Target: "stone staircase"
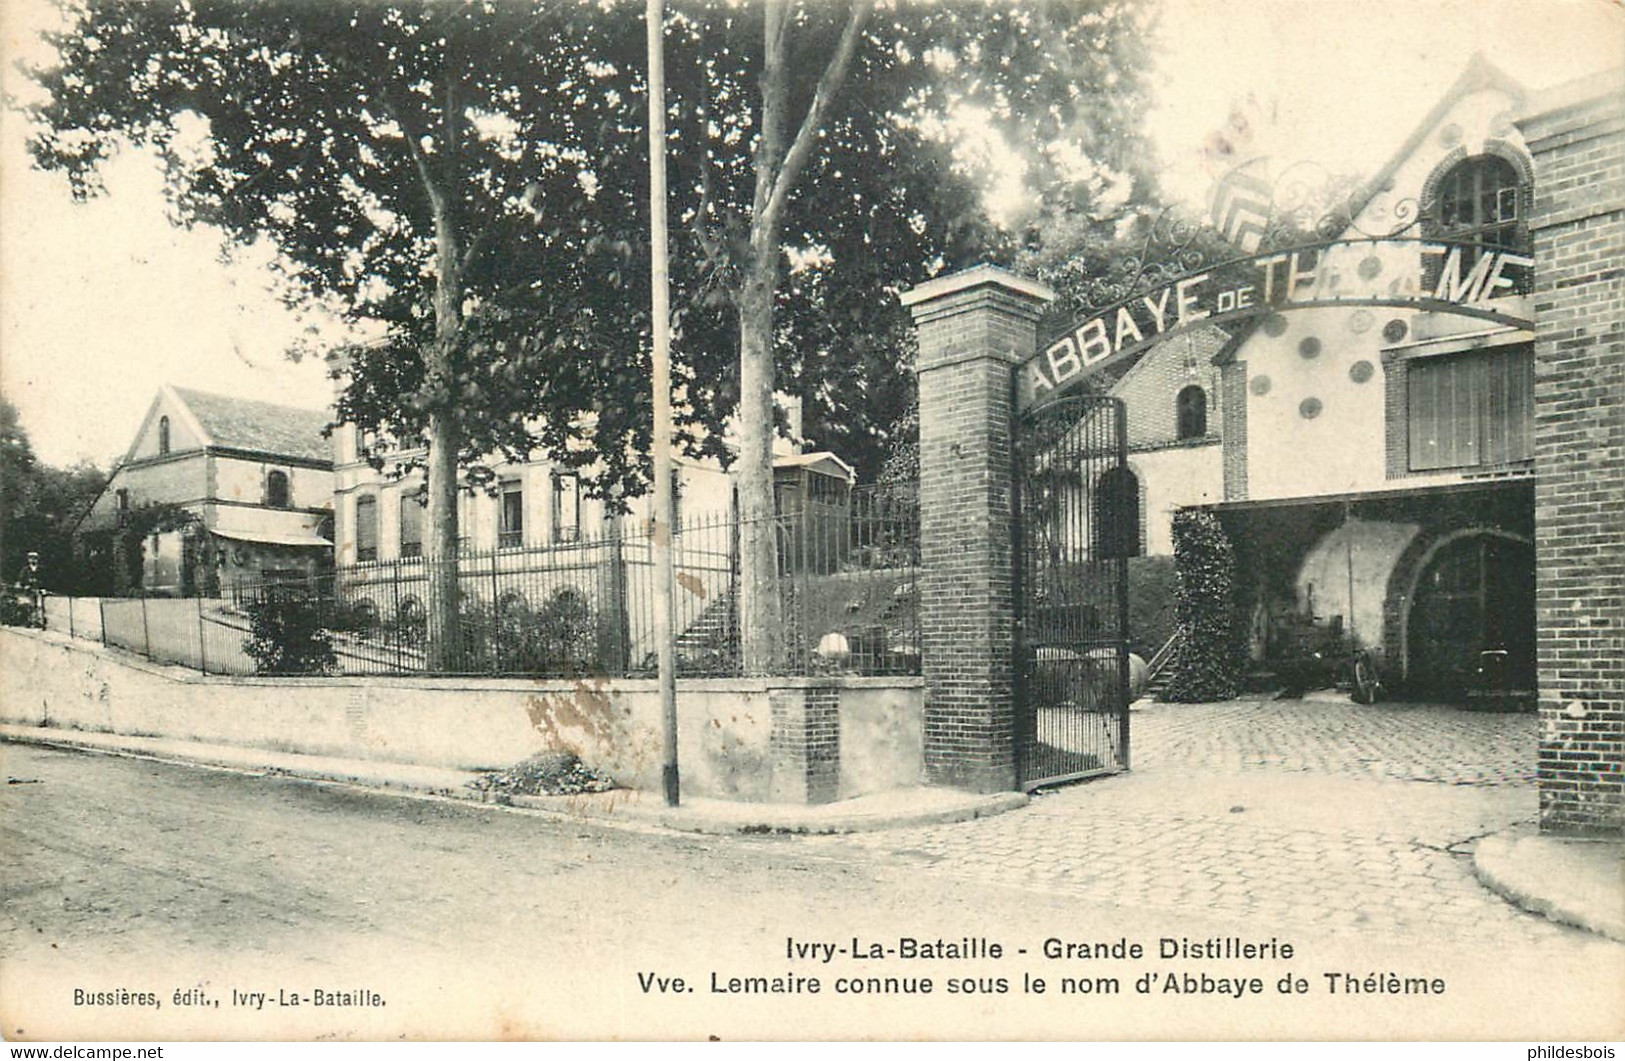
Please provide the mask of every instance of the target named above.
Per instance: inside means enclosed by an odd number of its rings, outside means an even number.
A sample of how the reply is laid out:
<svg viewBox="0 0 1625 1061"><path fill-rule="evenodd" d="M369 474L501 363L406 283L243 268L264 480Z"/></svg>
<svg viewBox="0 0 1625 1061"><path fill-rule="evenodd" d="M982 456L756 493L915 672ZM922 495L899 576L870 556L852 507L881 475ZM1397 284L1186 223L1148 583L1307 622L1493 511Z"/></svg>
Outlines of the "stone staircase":
<svg viewBox="0 0 1625 1061"><path fill-rule="evenodd" d="M1159 702L1172 679L1173 671L1172 663L1179 644L1179 636L1176 631L1163 645L1148 662L1146 684L1140 696Z"/></svg>
<svg viewBox="0 0 1625 1061"><path fill-rule="evenodd" d="M736 606L733 590L727 590L717 595L675 639L678 674L683 675L700 673L711 674L724 662L731 663L735 656L734 633Z"/></svg>

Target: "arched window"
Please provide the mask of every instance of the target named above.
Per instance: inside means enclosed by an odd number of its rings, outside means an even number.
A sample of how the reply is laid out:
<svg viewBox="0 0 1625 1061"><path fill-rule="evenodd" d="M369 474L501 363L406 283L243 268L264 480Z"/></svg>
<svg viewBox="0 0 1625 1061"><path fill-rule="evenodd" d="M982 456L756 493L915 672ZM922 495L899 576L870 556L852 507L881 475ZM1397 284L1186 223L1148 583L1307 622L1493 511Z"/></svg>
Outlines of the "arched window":
<svg viewBox="0 0 1625 1061"><path fill-rule="evenodd" d="M1207 398L1203 388L1196 385L1189 385L1179 391L1176 400L1177 422L1177 436L1179 440L1203 438L1207 433Z"/></svg>
<svg viewBox="0 0 1625 1061"><path fill-rule="evenodd" d="M1433 202L1424 231L1426 237L1463 244L1459 260L1460 276L1467 277L1486 247L1511 249L1528 254L1531 246L1525 215L1529 192L1512 162L1495 155L1481 155L1465 159L1451 167L1433 186ZM1445 265L1444 255L1428 255L1425 279L1429 286L1435 284Z"/></svg>
<svg viewBox="0 0 1625 1061"><path fill-rule="evenodd" d="M286 472L278 470L272 470L267 475L266 482L265 501L266 507L285 509L290 507L291 501L289 478Z"/></svg>
<svg viewBox="0 0 1625 1061"><path fill-rule="evenodd" d="M168 455L171 450L171 442L170 421L167 416L161 416L158 425L158 451L160 455Z"/></svg>
<svg viewBox="0 0 1625 1061"><path fill-rule="evenodd" d="M1094 500L1095 518L1095 559L1116 559L1140 555L1140 484L1134 472L1126 466L1118 466L1109 469L1098 478Z"/></svg>

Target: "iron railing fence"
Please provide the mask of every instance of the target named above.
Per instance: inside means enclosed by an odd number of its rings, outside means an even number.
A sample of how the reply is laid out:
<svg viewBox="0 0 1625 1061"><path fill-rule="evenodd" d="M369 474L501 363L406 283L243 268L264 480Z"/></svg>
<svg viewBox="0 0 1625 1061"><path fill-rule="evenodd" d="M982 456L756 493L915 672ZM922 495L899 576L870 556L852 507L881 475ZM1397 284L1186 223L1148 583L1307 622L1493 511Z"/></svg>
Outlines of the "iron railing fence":
<svg viewBox="0 0 1625 1061"><path fill-rule="evenodd" d="M346 565L323 575L234 585L219 598L106 598L47 610L49 624L149 658L214 674L301 673L450 676L652 676L656 669L653 542L646 524L622 518L566 543L459 553L455 560L410 556ZM779 602L787 649L776 670L783 674L919 674L918 515L912 490L854 490L843 503L808 501L768 519L777 543ZM738 624L740 536L749 524L725 513L688 518L673 536L675 656L679 677L736 676L744 673ZM449 608L435 607L436 593L454 594Z"/></svg>

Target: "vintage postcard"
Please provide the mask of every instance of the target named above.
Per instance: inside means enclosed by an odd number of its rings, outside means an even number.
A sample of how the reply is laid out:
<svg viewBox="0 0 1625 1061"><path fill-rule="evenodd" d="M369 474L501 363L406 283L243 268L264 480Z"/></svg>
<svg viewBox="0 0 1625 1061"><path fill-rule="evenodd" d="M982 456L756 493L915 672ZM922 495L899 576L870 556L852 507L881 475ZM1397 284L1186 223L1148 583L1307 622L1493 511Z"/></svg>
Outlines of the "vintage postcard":
<svg viewBox="0 0 1625 1061"><path fill-rule="evenodd" d="M22 0L0 14L0 334L4 425L0 624L0 1026L12 1043L473 1040L1468 1040L1607 1051L1624 1036L1625 486L1625 14L1608 1L1072 0L675 0L645 5L479 0Z"/></svg>

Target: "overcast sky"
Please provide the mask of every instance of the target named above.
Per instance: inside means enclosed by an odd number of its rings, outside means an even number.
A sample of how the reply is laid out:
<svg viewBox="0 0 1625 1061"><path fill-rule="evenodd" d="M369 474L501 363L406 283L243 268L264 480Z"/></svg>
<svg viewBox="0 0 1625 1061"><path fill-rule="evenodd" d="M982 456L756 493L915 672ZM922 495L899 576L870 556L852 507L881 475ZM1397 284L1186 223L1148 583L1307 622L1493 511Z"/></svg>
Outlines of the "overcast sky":
<svg viewBox="0 0 1625 1061"><path fill-rule="evenodd" d="M163 382L314 407L326 403L331 390L319 366L282 357L302 328L265 288L262 254L222 267L216 232L174 229L166 220L158 171L148 158L130 154L108 169L108 196L88 204L72 204L62 177L31 171L22 148L22 124L9 112L0 118L0 390L17 405L38 456L55 465L87 458L105 466L127 446L152 395ZM1151 127L1175 188L1196 189L1195 152L1203 137L1223 123L1234 101L1250 93L1275 109L1280 150L1342 172L1367 173L1382 163L1477 51L1533 89L1625 63L1625 16L1614 0L1165 0L1154 79L1160 102ZM8 60L26 52L39 0L6 0L0 46L7 52L6 88L19 90Z"/></svg>

